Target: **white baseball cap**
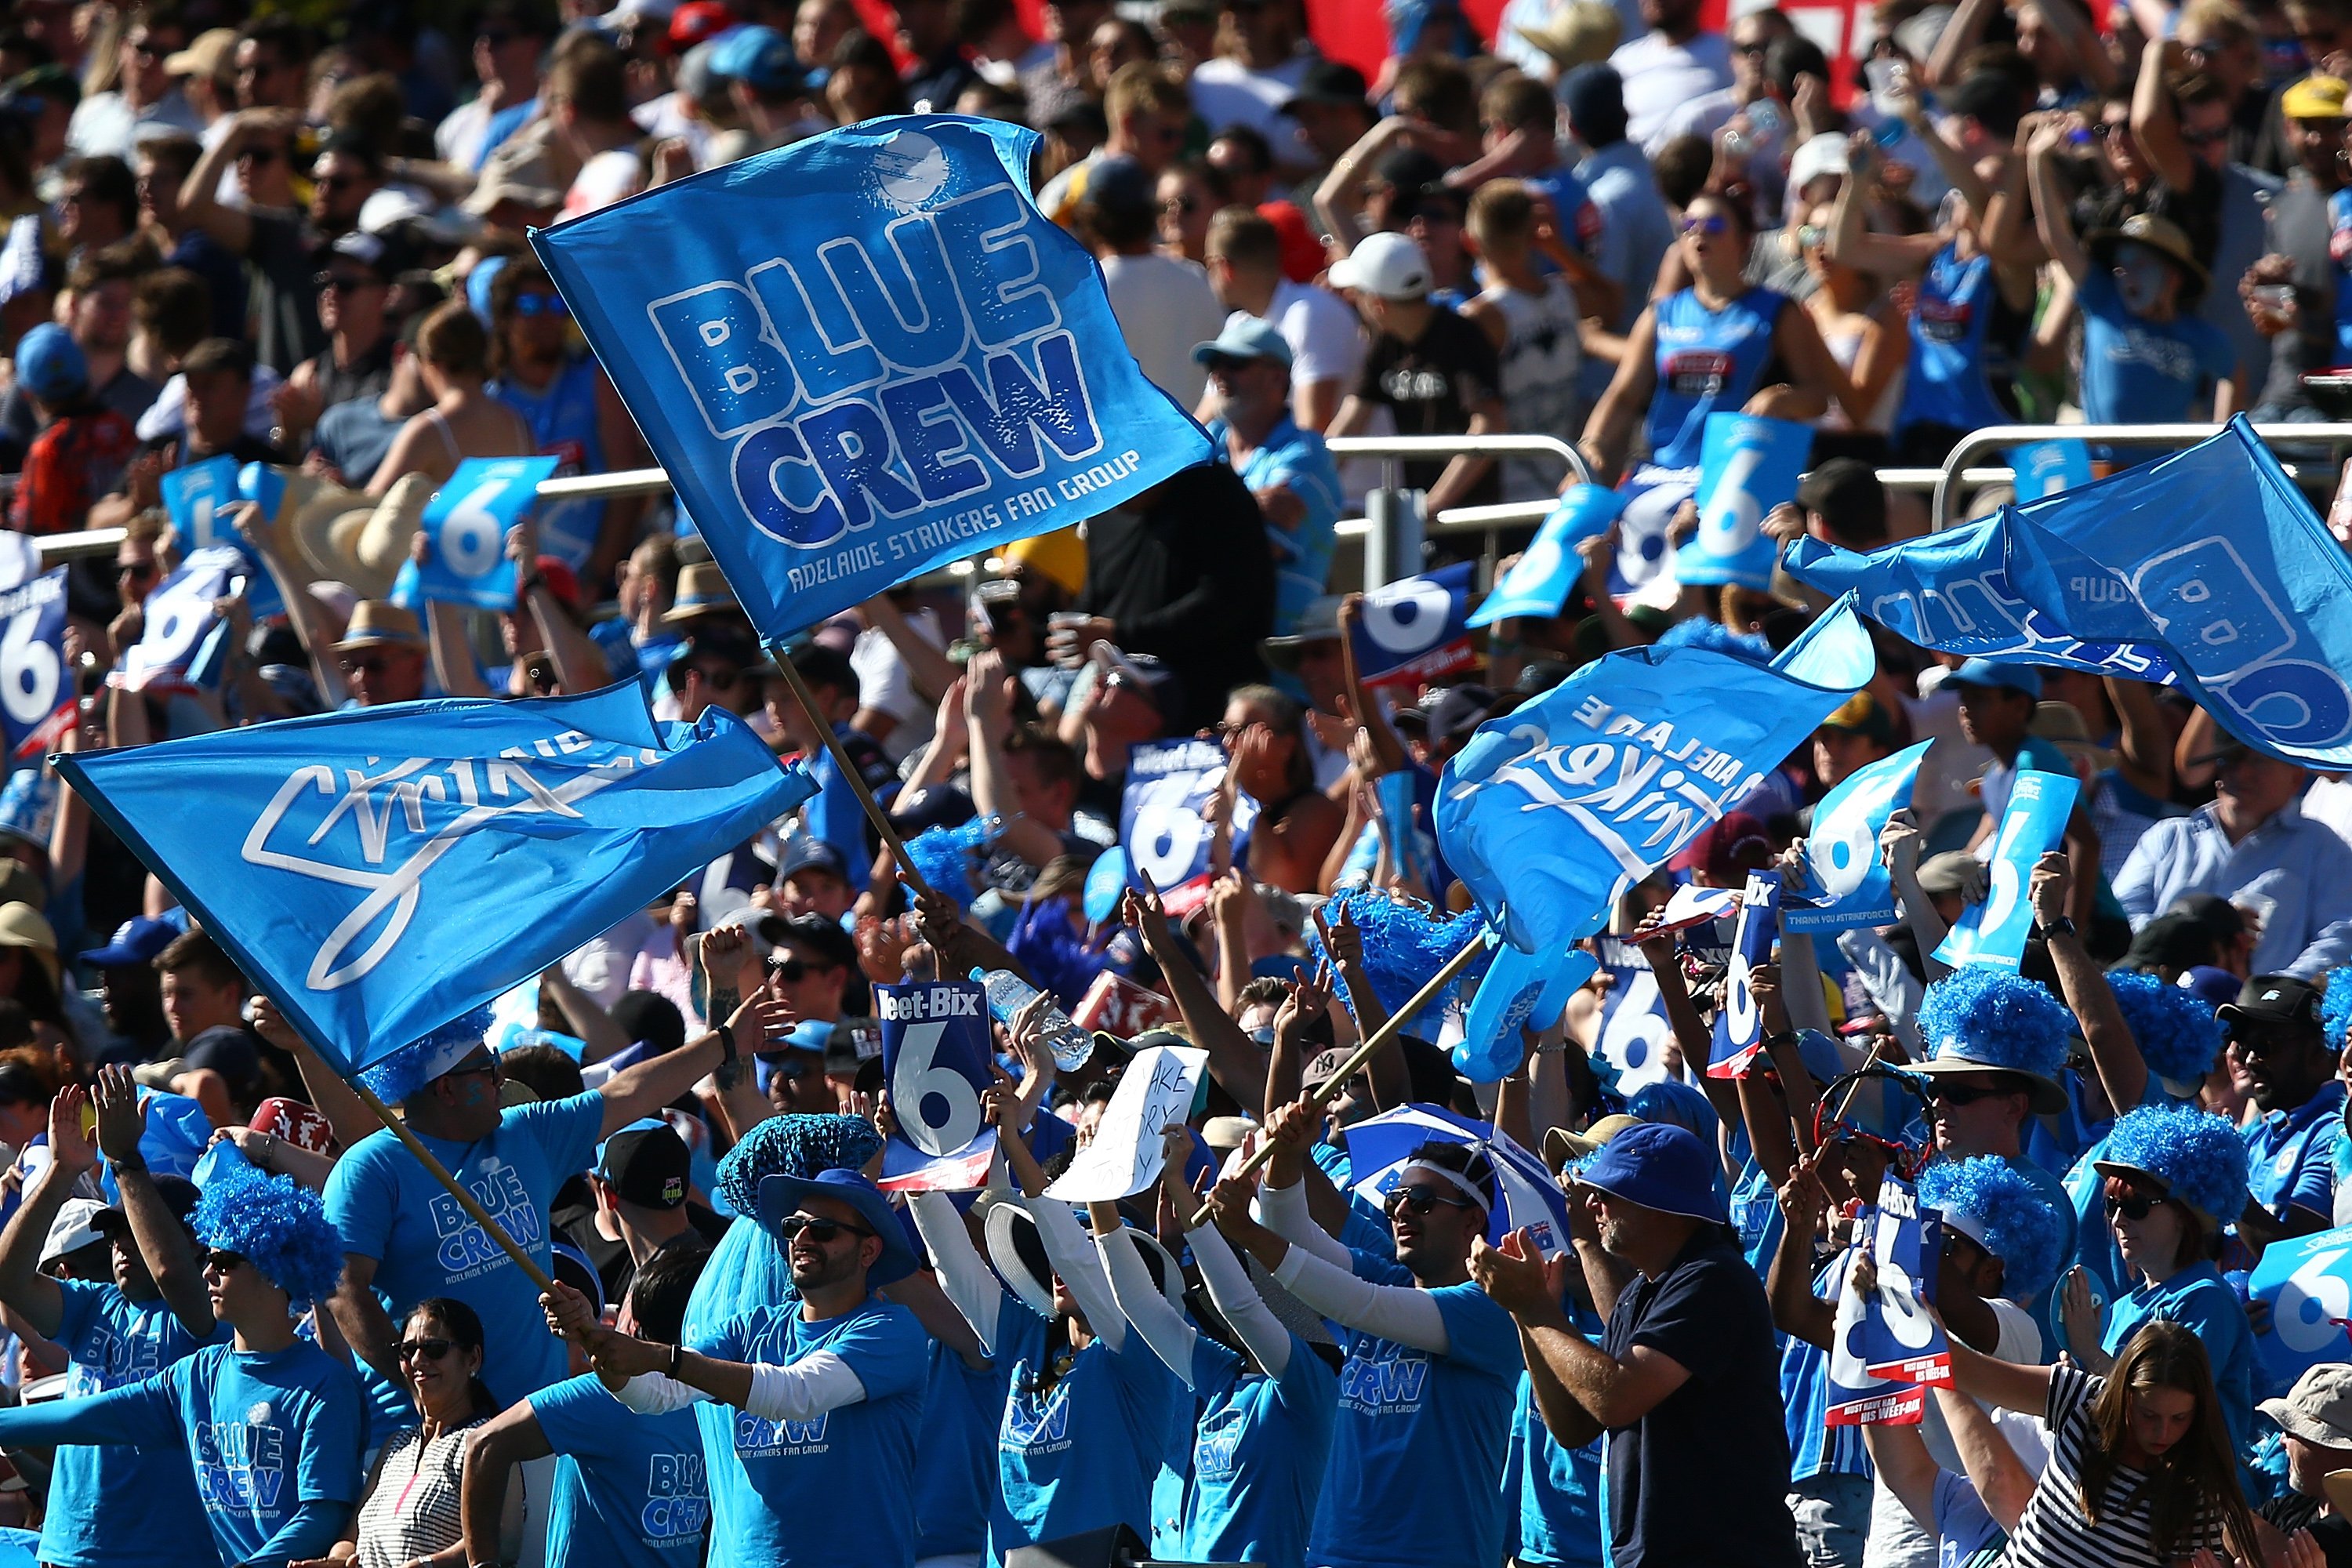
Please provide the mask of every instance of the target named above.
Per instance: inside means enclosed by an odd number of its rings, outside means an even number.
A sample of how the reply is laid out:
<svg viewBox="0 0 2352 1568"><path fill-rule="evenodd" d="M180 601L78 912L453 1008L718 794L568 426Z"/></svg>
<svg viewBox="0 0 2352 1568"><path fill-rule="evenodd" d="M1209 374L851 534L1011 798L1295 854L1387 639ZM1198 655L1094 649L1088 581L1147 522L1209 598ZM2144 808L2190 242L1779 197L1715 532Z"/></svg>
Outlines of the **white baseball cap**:
<svg viewBox="0 0 2352 1568"><path fill-rule="evenodd" d="M90 1199L69 1199L63 1205L50 1226L37 1263L42 1268L79 1249L110 1240L97 1226L94 1221L106 1206Z"/></svg>
<svg viewBox="0 0 2352 1568"><path fill-rule="evenodd" d="M1424 298L1433 283L1427 258L1418 243L1407 235L1383 232L1370 236L1329 269L1329 281L1335 288L1358 289L1387 300L1408 300Z"/></svg>

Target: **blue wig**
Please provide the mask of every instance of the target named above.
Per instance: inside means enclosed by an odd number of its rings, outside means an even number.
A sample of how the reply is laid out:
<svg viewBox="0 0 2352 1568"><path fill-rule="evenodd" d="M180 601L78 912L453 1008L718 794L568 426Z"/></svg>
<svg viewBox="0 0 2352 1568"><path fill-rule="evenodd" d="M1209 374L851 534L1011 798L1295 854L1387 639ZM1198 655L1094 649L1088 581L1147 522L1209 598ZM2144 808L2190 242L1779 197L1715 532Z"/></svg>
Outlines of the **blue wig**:
<svg viewBox="0 0 2352 1568"><path fill-rule="evenodd" d="M1653 646L1661 649L1695 647L1725 654L1759 664L1769 664L1774 655L1769 640L1759 635L1733 633L1718 622L1703 616L1695 616L1676 622L1656 638Z"/></svg>
<svg viewBox="0 0 2352 1568"><path fill-rule="evenodd" d="M1969 1235L2004 1264L2002 1291L2010 1300L2030 1301L2053 1284L2072 1250L2073 1217L2063 1215L2036 1186L1997 1155L1933 1163L1922 1172L1916 1187L1920 1203L1943 1214L1947 1224Z"/></svg>
<svg viewBox="0 0 2352 1568"><path fill-rule="evenodd" d="M2323 989L2321 1020L2325 1040L2329 1048L2340 1053L2346 1047L2347 1026L2352 1026L2352 964L2331 969L2322 980Z"/></svg>
<svg viewBox="0 0 2352 1568"><path fill-rule="evenodd" d="M357 1079L388 1105L398 1104L471 1053L484 1040L494 1022L492 1009L482 1006L448 1022L363 1070Z"/></svg>
<svg viewBox="0 0 2352 1568"><path fill-rule="evenodd" d="M2063 1067L2075 1026L2072 1014L2045 986L1990 964L1971 964L1927 986L1916 1017L1934 1059L1952 1058L1991 1068L2054 1079Z"/></svg>
<svg viewBox="0 0 2352 1568"><path fill-rule="evenodd" d="M321 1303L334 1293L344 1269L343 1244L319 1195L287 1177L268 1175L241 1163L225 1163L201 1196L191 1223L205 1248L238 1254L297 1303Z"/></svg>
<svg viewBox="0 0 2352 1568"><path fill-rule="evenodd" d="M2223 1031L2213 1008L2193 993L2147 973L2115 972L2106 975L2116 1001L2148 1068L2158 1079L2190 1084L2201 1079L2220 1056Z"/></svg>
<svg viewBox="0 0 2352 1568"><path fill-rule="evenodd" d="M2231 1221L2244 1211L2249 1200L2249 1154L2241 1131L2225 1118L2189 1105L2137 1108L2116 1121L2094 1164L2118 1164L2147 1172L2166 1183L2168 1195L2184 1203L2210 1223Z"/></svg>
<svg viewBox="0 0 2352 1568"><path fill-rule="evenodd" d="M737 1215L757 1215L759 1184L769 1176L785 1173L807 1179L827 1169L861 1169L882 1146L882 1138L870 1123L859 1118L820 1114L791 1114L771 1118L755 1125L717 1164L717 1193Z"/></svg>
<svg viewBox="0 0 2352 1568"><path fill-rule="evenodd" d="M1626 1111L1641 1121L1680 1126L1711 1144L1718 1134L1719 1118L1702 1090L1670 1078L1644 1085L1629 1099Z"/></svg>
<svg viewBox="0 0 2352 1568"><path fill-rule="evenodd" d="M1323 905L1325 920L1336 922L1343 908L1360 933L1364 964L1381 1001L1391 1012L1401 1009L1461 948L1479 939L1485 918L1475 910L1443 918L1426 907L1375 889L1360 889L1333 897ZM1476 984L1489 961L1484 954L1457 974L1433 1005L1441 1006ZM1310 963L1320 963L1328 956L1311 921L1306 938Z"/></svg>

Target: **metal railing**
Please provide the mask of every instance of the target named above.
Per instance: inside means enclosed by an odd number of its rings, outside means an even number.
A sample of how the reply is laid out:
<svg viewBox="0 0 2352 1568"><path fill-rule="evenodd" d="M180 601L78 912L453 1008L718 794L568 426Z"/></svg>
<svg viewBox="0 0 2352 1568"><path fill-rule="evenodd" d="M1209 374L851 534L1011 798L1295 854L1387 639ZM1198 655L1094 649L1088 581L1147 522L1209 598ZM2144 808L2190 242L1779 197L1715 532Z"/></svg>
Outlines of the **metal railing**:
<svg viewBox="0 0 2352 1568"><path fill-rule="evenodd" d="M2187 447L2215 436L2223 426L2183 423L2157 425L2075 425L1999 426L1980 428L1963 437L1951 450L1935 485L1930 511L1931 526L1938 531L1952 525L1959 486L2012 481L2012 469L1969 468L1969 462L1990 451L2053 439L2071 439L2095 445L2144 447ZM2254 434L2267 444L2328 446L2341 458L2346 447L2352 447L2352 423L2289 423L2254 425ZM2282 467L2292 479L2333 484L2336 470L2333 464L2326 470L2308 469L2283 460Z"/></svg>

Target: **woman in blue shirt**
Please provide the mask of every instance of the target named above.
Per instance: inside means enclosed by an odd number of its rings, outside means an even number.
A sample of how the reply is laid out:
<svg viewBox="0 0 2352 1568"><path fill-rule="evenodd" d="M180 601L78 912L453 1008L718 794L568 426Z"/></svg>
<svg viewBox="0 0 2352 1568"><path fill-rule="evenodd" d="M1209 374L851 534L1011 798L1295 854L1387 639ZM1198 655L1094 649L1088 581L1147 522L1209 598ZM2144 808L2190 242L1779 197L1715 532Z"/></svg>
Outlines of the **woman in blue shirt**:
<svg viewBox="0 0 2352 1568"><path fill-rule="evenodd" d="M1821 416L1841 374L1810 314L1776 291L1748 285L1743 271L1754 235L1752 211L1745 202L1710 192L1691 201L1682 220L1678 251L1691 284L1643 311L1626 340L1615 375L1587 424L1580 447L1596 474L1617 474L1626 467L1638 421L1649 460L1632 470L1625 486L1635 493L1621 521L1627 546L1618 559L1628 584L1637 587L1665 571L1670 549L1665 527L1675 508L1696 491L1706 416L1738 412L1804 422Z"/></svg>
<svg viewBox="0 0 2352 1568"><path fill-rule="evenodd" d="M2146 1106L2119 1119L2093 1167L2104 1179L2104 1208L2127 1274L2139 1281L2113 1302L2101 1333L2087 1275L2079 1264L2069 1275L2061 1305L2072 1353L2090 1371L2103 1373L2145 1321L2158 1316L2189 1327L2207 1348L2218 1398L2234 1446L2242 1453L2250 1436L2254 1401L2252 1335L2243 1307L2215 1265L2223 1222L2242 1213L2248 1201L2246 1144L2229 1120L2189 1106Z"/></svg>

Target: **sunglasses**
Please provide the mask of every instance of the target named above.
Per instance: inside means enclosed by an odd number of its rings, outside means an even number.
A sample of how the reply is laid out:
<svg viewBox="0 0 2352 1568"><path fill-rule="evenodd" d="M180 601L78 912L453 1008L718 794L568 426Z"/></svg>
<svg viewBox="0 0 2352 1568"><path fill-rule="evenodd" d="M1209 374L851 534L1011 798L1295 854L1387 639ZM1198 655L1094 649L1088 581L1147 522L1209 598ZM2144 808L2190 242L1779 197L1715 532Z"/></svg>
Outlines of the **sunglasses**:
<svg viewBox="0 0 2352 1568"><path fill-rule="evenodd" d="M344 675L365 674L373 676L383 673L388 668L388 661L380 656L362 656L343 658L338 662Z"/></svg>
<svg viewBox="0 0 2352 1568"><path fill-rule="evenodd" d="M1990 1086L1953 1084L1937 1084L1931 1087L1928 1092L1929 1102L1964 1108L1987 1099L2001 1098L2018 1091Z"/></svg>
<svg viewBox="0 0 2352 1568"><path fill-rule="evenodd" d="M240 1254L232 1251L215 1249L207 1252L205 1258L205 1267L214 1272L226 1275L244 1266L247 1260Z"/></svg>
<svg viewBox="0 0 2352 1568"><path fill-rule="evenodd" d="M2105 1211L2110 1219L2119 1216L2137 1222L2147 1219L2161 1200L2134 1192L2121 1196L2115 1194L2112 1184L2104 1200Z"/></svg>
<svg viewBox="0 0 2352 1568"><path fill-rule="evenodd" d="M253 147L241 150L237 155L238 161L247 163L257 167L265 166L277 161L281 155L277 150L264 147Z"/></svg>
<svg viewBox="0 0 2352 1568"><path fill-rule="evenodd" d="M131 563L117 563L114 569L117 580L144 580L155 576L160 569L158 563L152 561Z"/></svg>
<svg viewBox="0 0 2352 1568"><path fill-rule="evenodd" d="M811 966L797 957L771 958L767 966L768 973L775 978L788 984L795 984L806 976Z"/></svg>
<svg viewBox="0 0 2352 1568"><path fill-rule="evenodd" d="M1383 1210L1392 1220L1402 1212L1408 1211L1416 1216L1427 1216L1440 1205L1458 1208L1467 1208L1471 1206L1465 1199L1442 1194L1430 1186L1400 1186L1388 1194L1383 1203Z"/></svg>
<svg viewBox="0 0 2352 1568"><path fill-rule="evenodd" d="M1760 42L1751 42L1733 45L1734 52L1743 57L1759 58L1768 53L1768 45Z"/></svg>
<svg viewBox="0 0 2352 1568"><path fill-rule="evenodd" d="M844 1233L864 1237L874 1237L877 1233L868 1228L833 1219L812 1216L796 1213L783 1217L778 1224L778 1232L788 1243L805 1234L819 1245L828 1245Z"/></svg>
<svg viewBox="0 0 2352 1568"><path fill-rule="evenodd" d="M1680 232L1685 236L1695 235L1718 236L1727 232L1729 226L1728 219L1719 214L1685 216L1680 225Z"/></svg>
<svg viewBox="0 0 2352 1568"><path fill-rule="evenodd" d="M377 283L375 279L321 271L313 277L314 286L321 292L331 292L340 295L346 295Z"/></svg>
<svg viewBox="0 0 2352 1568"><path fill-rule="evenodd" d="M499 1059L493 1055L476 1061L464 1062L448 1069L443 1077L467 1077L488 1075L495 1079L502 1079L503 1073Z"/></svg>
<svg viewBox="0 0 2352 1568"><path fill-rule="evenodd" d="M2231 132L2225 127L2206 131L2191 132L2184 130L2180 133L2182 139L2189 146L2199 147L2217 145L2228 140Z"/></svg>
<svg viewBox="0 0 2352 1568"><path fill-rule="evenodd" d="M724 692L735 689L740 672L731 668L715 668L705 665L689 666L689 670L717 691Z"/></svg>
<svg viewBox="0 0 2352 1568"><path fill-rule="evenodd" d="M422 1358L438 1361L446 1356L452 1351L454 1341L438 1337L403 1342L396 1347L399 1359L404 1362Z"/></svg>
<svg viewBox="0 0 2352 1568"><path fill-rule="evenodd" d="M319 188L330 191L340 192L350 188L358 183L355 177L344 174L337 174L319 178L314 182Z"/></svg>
<svg viewBox="0 0 2352 1568"><path fill-rule="evenodd" d="M512 302L515 314L525 318L542 316L569 317L571 312L568 305L560 294L534 291L518 294Z"/></svg>

